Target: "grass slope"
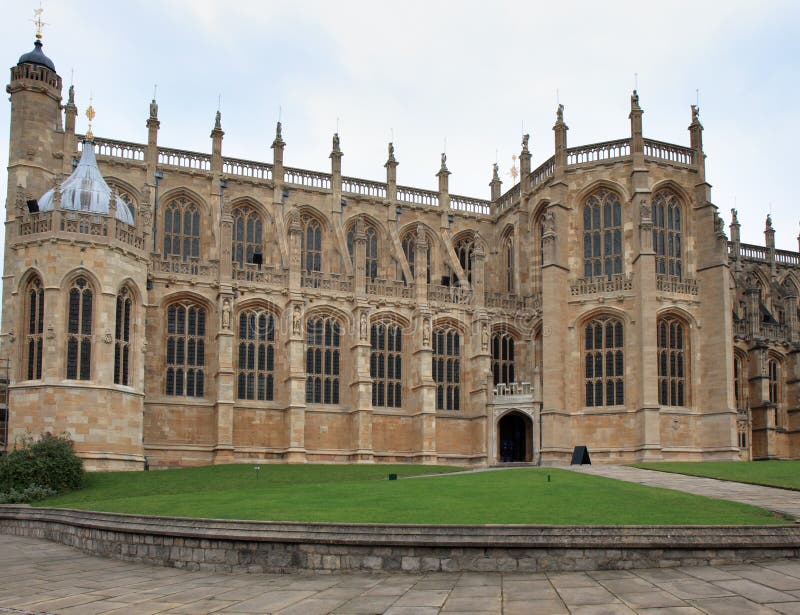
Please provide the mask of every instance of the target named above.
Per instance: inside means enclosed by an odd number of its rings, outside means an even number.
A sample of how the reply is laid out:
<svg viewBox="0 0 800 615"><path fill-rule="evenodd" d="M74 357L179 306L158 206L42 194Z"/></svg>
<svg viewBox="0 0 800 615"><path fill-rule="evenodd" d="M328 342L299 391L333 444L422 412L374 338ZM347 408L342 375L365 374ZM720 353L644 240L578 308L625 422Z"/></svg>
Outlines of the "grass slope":
<svg viewBox="0 0 800 615"><path fill-rule="evenodd" d="M555 469L534 468L388 481L386 476L391 472L404 476L453 470L449 468L423 466L263 465L258 479L251 465L231 465L137 473L90 473L86 489L42 501L37 505L115 512L191 517L272 520L452 524L654 525L663 524L779 524L787 521L758 508Z"/></svg>
<svg viewBox="0 0 800 615"><path fill-rule="evenodd" d="M697 476L715 478L746 483L800 490L800 461L787 461L725 462L666 462L634 464L640 468Z"/></svg>

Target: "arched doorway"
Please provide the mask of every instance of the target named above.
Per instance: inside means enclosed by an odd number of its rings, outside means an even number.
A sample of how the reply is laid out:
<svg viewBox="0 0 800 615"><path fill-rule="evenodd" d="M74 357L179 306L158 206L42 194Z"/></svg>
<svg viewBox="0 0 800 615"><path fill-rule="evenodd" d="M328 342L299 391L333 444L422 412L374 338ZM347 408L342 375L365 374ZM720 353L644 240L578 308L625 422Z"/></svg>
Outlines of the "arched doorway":
<svg viewBox="0 0 800 615"><path fill-rule="evenodd" d="M498 422L498 462L531 462L533 457L533 424L529 416L517 411L513 411L504 415Z"/></svg>

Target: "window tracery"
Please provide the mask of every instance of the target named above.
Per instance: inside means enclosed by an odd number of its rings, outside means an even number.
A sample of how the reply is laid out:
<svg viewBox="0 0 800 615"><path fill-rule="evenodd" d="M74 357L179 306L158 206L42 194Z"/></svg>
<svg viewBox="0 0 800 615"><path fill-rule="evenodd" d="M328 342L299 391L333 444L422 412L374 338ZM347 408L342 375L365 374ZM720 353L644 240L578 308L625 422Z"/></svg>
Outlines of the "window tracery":
<svg viewBox="0 0 800 615"><path fill-rule="evenodd" d="M402 343L403 329L398 325L387 323L376 323L371 326L370 335L371 352L370 359L370 369L372 382L372 406L377 407L389 407L398 408L402 406Z"/></svg>
<svg viewBox="0 0 800 615"><path fill-rule="evenodd" d="M436 327L433 332L432 377L436 385L436 410L460 410L460 372L461 338L459 331L449 327Z"/></svg>
<svg viewBox="0 0 800 615"><path fill-rule="evenodd" d="M512 335L507 332L499 332L493 334L491 343L493 383L495 386L502 383L507 384L516 382L515 375L515 341Z"/></svg>
<svg viewBox="0 0 800 615"><path fill-rule="evenodd" d="M624 404L624 331L622 321L615 317L603 315L594 318L585 324L584 331L585 389L586 406L593 407L611 406Z"/></svg>
<svg viewBox="0 0 800 615"><path fill-rule="evenodd" d="M67 339L66 378L74 380L89 380L91 376L92 324L93 310L93 295L91 287L85 277L81 276L75 279L70 289L68 300Z"/></svg>
<svg viewBox="0 0 800 615"><path fill-rule="evenodd" d="M164 255L178 257L184 260L199 258L200 228L200 212L198 206L184 197L179 197L166 204L164 215Z"/></svg>
<svg viewBox="0 0 800 615"><path fill-rule="evenodd" d="M609 277L622 274L622 239L621 204L618 196L609 190L603 189L591 195L584 206L583 215L584 237L584 278L590 278Z"/></svg>
<svg viewBox="0 0 800 615"><path fill-rule="evenodd" d="M232 248L231 253L233 263L243 267L246 263L254 263L253 254L263 254L263 223L261 215L254 207L247 205L240 205L233 209Z"/></svg>
<svg viewBox="0 0 800 615"><path fill-rule="evenodd" d="M657 329L659 404L666 406L686 406L688 394L687 387L686 342L683 322L675 317L665 317L658 320Z"/></svg>
<svg viewBox="0 0 800 615"><path fill-rule="evenodd" d="M653 199L653 245L656 255L656 274L679 278L683 278L682 255L682 212L680 202L672 192L665 190L660 190Z"/></svg>
<svg viewBox="0 0 800 615"><path fill-rule="evenodd" d="M166 381L166 394L170 396L203 397L204 393L204 365L206 322L206 309L187 300L183 303L173 303L167 309Z"/></svg>
<svg viewBox="0 0 800 615"><path fill-rule="evenodd" d="M275 317L271 312L255 309L246 309L239 314L238 339L237 388L237 399L269 401L274 400L275 342Z"/></svg>
<svg viewBox="0 0 800 615"><path fill-rule="evenodd" d="M119 292L116 298L116 312L114 346L115 351L114 362L114 383L129 386L131 328L132 302L131 293L127 287L123 287Z"/></svg>
<svg viewBox="0 0 800 615"><path fill-rule="evenodd" d="M331 316L319 316L310 318L307 323L306 336L306 402L314 404L338 404L340 396L340 359L341 327L338 321Z"/></svg>
<svg viewBox="0 0 800 615"><path fill-rule="evenodd" d="M28 283L26 294L26 315L25 319L26 327L25 373L28 380L41 379L42 375L44 304L44 293L41 279L37 276Z"/></svg>

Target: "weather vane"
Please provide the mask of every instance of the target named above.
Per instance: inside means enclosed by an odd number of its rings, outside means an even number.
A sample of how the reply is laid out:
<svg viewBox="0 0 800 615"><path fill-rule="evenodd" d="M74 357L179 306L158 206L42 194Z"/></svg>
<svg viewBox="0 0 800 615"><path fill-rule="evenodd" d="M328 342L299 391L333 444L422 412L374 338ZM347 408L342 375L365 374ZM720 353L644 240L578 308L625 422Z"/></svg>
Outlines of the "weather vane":
<svg viewBox="0 0 800 615"><path fill-rule="evenodd" d="M517 178L519 174L516 164L517 159L517 155L513 153L512 158L512 166L508 173L511 177L514 184L516 184Z"/></svg>
<svg viewBox="0 0 800 615"><path fill-rule="evenodd" d="M44 23L41 17L43 12L43 8L41 8L41 2L39 8L34 10L34 14L35 18L31 21L35 24L36 28L36 39L41 41L42 37L42 31L43 27L48 24Z"/></svg>
<svg viewBox="0 0 800 615"><path fill-rule="evenodd" d="M86 137L87 139L92 140L93 138L92 126L92 122L95 117L95 111L92 105L92 98L90 94L90 104L86 110L85 114L89 121L88 130L87 128Z"/></svg>

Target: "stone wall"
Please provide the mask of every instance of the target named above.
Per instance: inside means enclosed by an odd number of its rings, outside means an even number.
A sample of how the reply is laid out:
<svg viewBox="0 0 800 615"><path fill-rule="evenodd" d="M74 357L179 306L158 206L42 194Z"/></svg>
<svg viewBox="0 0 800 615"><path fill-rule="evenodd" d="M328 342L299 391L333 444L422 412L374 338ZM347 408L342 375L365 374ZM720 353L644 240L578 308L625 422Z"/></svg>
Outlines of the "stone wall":
<svg viewBox="0 0 800 615"><path fill-rule="evenodd" d="M331 572L536 571L566 571L733 564L781 558L800 558L800 526L701 526L687 527L653 526L582 527L562 526L459 526L305 523L207 520L129 515L0 505L0 533L44 538L69 545L91 554L137 562L196 570L260 573Z"/></svg>

